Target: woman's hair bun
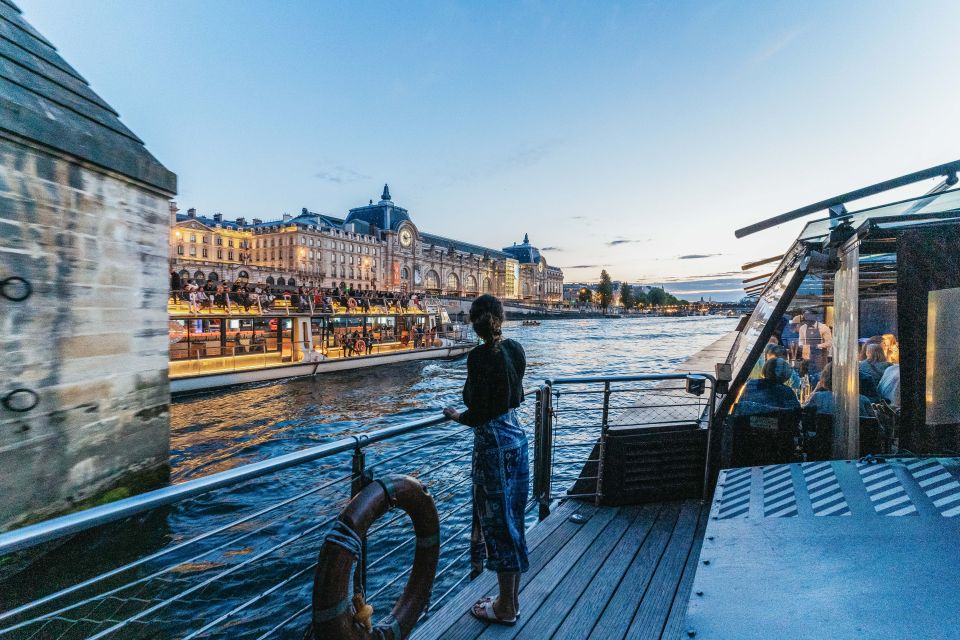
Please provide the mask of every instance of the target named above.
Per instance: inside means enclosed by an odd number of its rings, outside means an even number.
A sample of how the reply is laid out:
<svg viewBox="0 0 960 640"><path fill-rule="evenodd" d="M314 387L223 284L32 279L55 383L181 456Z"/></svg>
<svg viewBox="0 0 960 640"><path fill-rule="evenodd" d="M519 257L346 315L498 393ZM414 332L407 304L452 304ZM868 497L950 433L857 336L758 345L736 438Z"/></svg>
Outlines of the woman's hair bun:
<svg viewBox="0 0 960 640"><path fill-rule="evenodd" d="M484 294L475 299L470 308L469 317L474 329L479 336L486 341L497 341L501 336L501 327L504 320L504 312L502 303L494 296L488 294Z"/></svg>

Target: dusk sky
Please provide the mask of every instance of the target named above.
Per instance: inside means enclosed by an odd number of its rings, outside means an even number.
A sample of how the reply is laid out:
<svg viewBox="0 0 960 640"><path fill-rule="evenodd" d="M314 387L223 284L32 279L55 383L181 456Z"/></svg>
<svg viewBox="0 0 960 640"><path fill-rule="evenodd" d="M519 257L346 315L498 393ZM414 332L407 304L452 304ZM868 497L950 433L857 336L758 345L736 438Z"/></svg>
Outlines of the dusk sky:
<svg viewBox="0 0 960 640"><path fill-rule="evenodd" d="M960 157L955 66L960 48L955 32L960 14L958 2L829 2L495 3L243 2L204 0L17 0L27 20L49 39L179 180L178 206L226 216L269 219L305 208L335 215L379 197L384 181L421 230L496 248L521 240L525 231L569 281L595 281L604 267L614 279L667 286L687 297L739 298L740 264L783 252L800 228L796 223L736 241L733 229L841 192ZM922 193L933 182L913 187L904 196Z"/></svg>

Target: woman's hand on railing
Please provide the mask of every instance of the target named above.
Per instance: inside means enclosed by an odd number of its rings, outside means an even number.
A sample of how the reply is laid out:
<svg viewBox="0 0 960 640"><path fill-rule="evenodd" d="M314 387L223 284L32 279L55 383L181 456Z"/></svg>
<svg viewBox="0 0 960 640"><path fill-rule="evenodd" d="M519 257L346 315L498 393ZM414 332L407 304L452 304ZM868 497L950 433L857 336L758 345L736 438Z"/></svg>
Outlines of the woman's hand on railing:
<svg viewBox="0 0 960 640"><path fill-rule="evenodd" d="M460 418L460 414L455 408L451 407L446 407L443 411L443 415L447 418L451 419L455 421L459 422Z"/></svg>

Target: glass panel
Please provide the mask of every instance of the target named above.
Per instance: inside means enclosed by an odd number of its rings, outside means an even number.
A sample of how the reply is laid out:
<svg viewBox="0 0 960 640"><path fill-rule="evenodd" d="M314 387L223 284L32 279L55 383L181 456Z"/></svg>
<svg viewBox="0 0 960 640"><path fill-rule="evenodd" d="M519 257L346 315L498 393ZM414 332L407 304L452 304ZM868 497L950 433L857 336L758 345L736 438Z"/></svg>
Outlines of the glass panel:
<svg viewBox="0 0 960 640"><path fill-rule="evenodd" d="M170 346L170 360L180 360L188 358L188 333L186 320L170 320L168 327Z"/></svg>
<svg viewBox="0 0 960 640"><path fill-rule="evenodd" d="M809 240L825 237L838 222L845 219L850 221L854 228L858 228L866 219L893 216L938 213L960 209L960 188L928 196L923 196L854 212L842 217L822 219L808 223L800 235L800 240Z"/></svg>
<svg viewBox="0 0 960 640"><path fill-rule="evenodd" d="M834 408L832 455L838 460L859 457L859 344L857 338L859 332L859 243L854 243L841 257L841 267L835 276L835 305L834 324L835 336L833 354L832 387Z"/></svg>
<svg viewBox="0 0 960 640"><path fill-rule="evenodd" d="M928 425L953 425L960 424L960 395L957 385L960 361L960 296L960 287L929 291L928 296L927 337L926 352L926 383L925 387L926 421Z"/></svg>
<svg viewBox="0 0 960 640"><path fill-rule="evenodd" d="M733 382L731 386L735 388L744 382L752 369L755 361L759 358L762 347L759 343L761 339L765 341L778 327L779 321L770 322L774 319L777 308L788 302L799 279L799 265L805 251L802 245L795 244L788 255L781 263L776 273L772 275L764 289L754 310L744 328L738 336L727 358L727 364L732 365Z"/></svg>

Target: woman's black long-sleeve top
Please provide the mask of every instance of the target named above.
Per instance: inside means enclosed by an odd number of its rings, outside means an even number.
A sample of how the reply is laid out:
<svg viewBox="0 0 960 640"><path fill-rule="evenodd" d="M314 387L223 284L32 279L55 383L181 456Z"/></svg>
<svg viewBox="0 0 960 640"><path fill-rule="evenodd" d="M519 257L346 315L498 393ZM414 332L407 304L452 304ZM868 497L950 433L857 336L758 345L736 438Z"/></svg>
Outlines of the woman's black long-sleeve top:
<svg viewBox="0 0 960 640"><path fill-rule="evenodd" d="M463 399L468 409L460 414L460 422L467 425L477 427L492 419L502 415L511 409L519 407L524 398L522 384L526 363L524 350L518 342L508 339L501 341L497 344L485 343L475 348L469 353L467 363L467 378L463 391Z"/></svg>

